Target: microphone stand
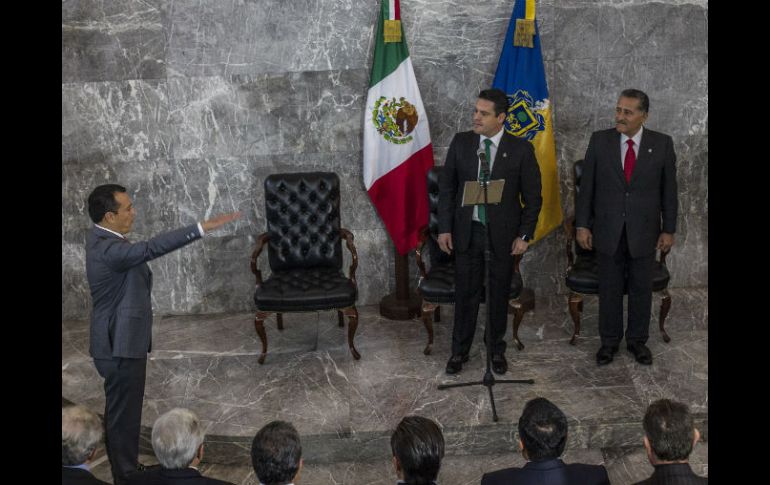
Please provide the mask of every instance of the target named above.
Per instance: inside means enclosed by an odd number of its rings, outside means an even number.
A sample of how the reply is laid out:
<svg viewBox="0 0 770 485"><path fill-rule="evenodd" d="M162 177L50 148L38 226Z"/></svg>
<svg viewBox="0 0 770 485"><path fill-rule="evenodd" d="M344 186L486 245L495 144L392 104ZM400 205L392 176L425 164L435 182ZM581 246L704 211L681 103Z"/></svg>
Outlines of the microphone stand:
<svg viewBox="0 0 770 485"><path fill-rule="evenodd" d="M452 388L478 385L482 385L488 388L494 423L498 421L498 417L494 400L493 387L496 383L505 384L521 383L522 384L534 384L534 379L504 379L496 380L492 372L491 367L492 344L491 339L491 315L489 310L490 302L490 269L491 259L490 226L488 218L485 224L485 249L484 253L485 265L484 270L485 292L485 312L486 316L485 335L486 357L486 368L482 380L463 383L442 384L438 385L438 390L444 390ZM483 189L484 198L483 205L486 214L488 199L488 187L490 176L488 165L484 163L486 158L484 152L479 152L478 155L481 160L482 172L482 178L479 182Z"/></svg>

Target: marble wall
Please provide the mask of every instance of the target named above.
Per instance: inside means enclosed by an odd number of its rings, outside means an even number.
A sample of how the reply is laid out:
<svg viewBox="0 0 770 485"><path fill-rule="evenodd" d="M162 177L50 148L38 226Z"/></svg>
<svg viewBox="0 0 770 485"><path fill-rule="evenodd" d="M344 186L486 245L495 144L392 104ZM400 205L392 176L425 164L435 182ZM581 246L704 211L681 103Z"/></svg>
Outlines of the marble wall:
<svg viewBox="0 0 770 485"><path fill-rule="evenodd" d="M330 170L339 173L343 185L342 223L354 233L359 256L359 304L373 304L395 287L393 247L364 190L362 178L362 129L378 0L62 0L62 313L64 318L83 318L89 314L89 294L84 272L84 239L90 225L85 200L93 186L113 181L127 186L138 210L133 239L145 237L222 212L242 210L244 218L200 242L149 263L155 273L154 308L158 314L245 311L253 309L253 278L248 265L256 236L265 230L262 180L275 172ZM538 0L538 15L554 117L562 200L566 213L573 211L571 164L584 154L591 131L611 127L614 104L621 89L636 86L652 98L648 127L674 136L680 188L680 213L676 246L668 260L674 287L707 286L708 130L708 5L706 0ZM401 0L402 16L417 78L429 117L436 164L442 164L453 133L467 129L476 93L491 83L513 4L511 0ZM523 262L524 282L542 296L566 293L562 277L566 268L563 233L556 230L532 248Z"/></svg>

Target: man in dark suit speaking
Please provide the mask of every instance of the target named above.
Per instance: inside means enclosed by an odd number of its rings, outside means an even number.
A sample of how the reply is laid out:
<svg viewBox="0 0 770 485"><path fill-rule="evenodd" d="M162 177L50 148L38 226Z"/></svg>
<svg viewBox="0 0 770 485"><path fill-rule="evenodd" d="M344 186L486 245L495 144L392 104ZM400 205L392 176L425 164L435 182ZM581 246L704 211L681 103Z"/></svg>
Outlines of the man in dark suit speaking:
<svg viewBox="0 0 770 485"><path fill-rule="evenodd" d="M455 309L451 356L446 367L447 374L456 374L467 360L475 332L478 310L482 294L484 270L485 224L489 224L491 249L490 280L490 301L486 303L491 322L491 348L493 372L503 375L507 370L504 338L507 320L507 306L513 270L513 256L525 252L533 235L542 203L540 172L532 144L506 132L503 127L507 115L508 101L506 94L498 89L487 89L479 93L473 116L473 130L456 134L450 145L442 174L439 181L439 230L438 243L441 250L448 253L455 249ZM465 181L478 181L481 168L479 151L483 152L490 165L490 180L505 179L500 204L489 206L485 212L481 206L461 206Z"/></svg>
<svg viewBox="0 0 770 485"><path fill-rule="evenodd" d="M135 210L125 188L115 183L96 187L88 198L89 215L95 224L86 239L86 269L93 305L91 318L89 351L98 372L103 377L106 399L104 416L106 431L105 443L116 485L124 483L127 475L138 468L138 450L147 354L151 350L152 318L151 298L152 274L146 262L166 254L201 238L205 234L239 217L239 212L217 216L212 219L155 236L147 241L129 242L125 237L133 225Z"/></svg>
<svg viewBox="0 0 770 485"><path fill-rule="evenodd" d="M602 344L596 356L598 366L611 362L623 336L623 303L624 287L628 289L628 324L625 334L627 348L640 364L651 365L653 356L646 346L652 303L652 284L655 250L669 251L674 242L677 214L676 158L671 137L642 127L648 116L649 98L643 91L628 89L621 93L616 106L615 128L594 132L588 145L576 208L577 243L586 250L596 248L599 268L599 331Z"/></svg>

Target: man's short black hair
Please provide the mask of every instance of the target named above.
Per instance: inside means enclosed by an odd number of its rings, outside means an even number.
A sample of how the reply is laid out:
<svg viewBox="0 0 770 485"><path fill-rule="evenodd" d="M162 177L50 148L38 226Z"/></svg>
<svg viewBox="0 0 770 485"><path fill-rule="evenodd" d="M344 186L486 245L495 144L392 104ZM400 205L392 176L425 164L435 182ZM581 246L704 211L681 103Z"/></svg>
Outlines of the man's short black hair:
<svg viewBox="0 0 770 485"><path fill-rule="evenodd" d="M126 188L117 184L105 184L97 187L92 191L88 198L88 210L91 220L95 223L101 222L107 212L117 212L119 208L119 204L115 199L114 194L117 192L126 192Z"/></svg>
<svg viewBox="0 0 770 485"><path fill-rule="evenodd" d="M284 421L272 421L259 430L253 439L251 451L252 464L259 482L265 485L281 485L291 483L299 469L301 457L301 447L299 434L292 424Z"/></svg>
<svg viewBox="0 0 770 485"><path fill-rule="evenodd" d="M478 96L479 99L485 99L494 103L495 111L495 116L499 116L502 112L507 115L509 105L508 102L508 98L505 92L497 88L489 88L481 91Z"/></svg>
<svg viewBox="0 0 770 485"><path fill-rule="evenodd" d="M687 459L692 451L694 436L694 421L687 405L666 399L660 399L650 404L645 414L643 421L644 430L654 454L662 461L682 461Z"/></svg>
<svg viewBox="0 0 770 485"><path fill-rule="evenodd" d="M639 100L639 108L643 113L648 113L649 109L649 98L643 91L635 89L627 89L621 92L621 97L634 98Z"/></svg>
<svg viewBox="0 0 770 485"><path fill-rule="evenodd" d="M398 459L404 474L404 480L409 485L426 485L434 482L437 478L445 449L444 437L438 425L431 420L420 416L408 416L403 418L394 431L391 437L391 444L392 454Z"/></svg>
<svg viewBox="0 0 770 485"><path fill-rule="evenodd" d="M527 402L518 423L518 430L529 460L535 461L558 458L564 451L566 444L568 425L566 415L555 405L545 398L539 397Z"/></svg>

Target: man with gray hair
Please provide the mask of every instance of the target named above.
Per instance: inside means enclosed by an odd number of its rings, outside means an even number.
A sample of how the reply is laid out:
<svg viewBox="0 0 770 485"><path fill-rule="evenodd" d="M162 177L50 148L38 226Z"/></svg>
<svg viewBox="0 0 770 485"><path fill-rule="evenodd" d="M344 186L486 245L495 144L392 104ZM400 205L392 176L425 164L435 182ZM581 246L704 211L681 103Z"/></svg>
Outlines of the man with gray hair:
<svg viewBox="0 0 770 485"><path fill-rule="evenodd" d="M90 471L89 464L93 459L103 435L103 428L100 418L85 407L76 405L62 408L62 485L108 485L106 482L96 479Z"/></svg>
<svg viewBox="0 0 770 485"><path fill-rule="evenodd" d="M129 475L127 485L235 485L229 482L202 476L197 469L203 457L205 432L197 415L188 409L180 408L175 408L162 415L155 421L151 436L152 446L161 467Z"/></svg>

